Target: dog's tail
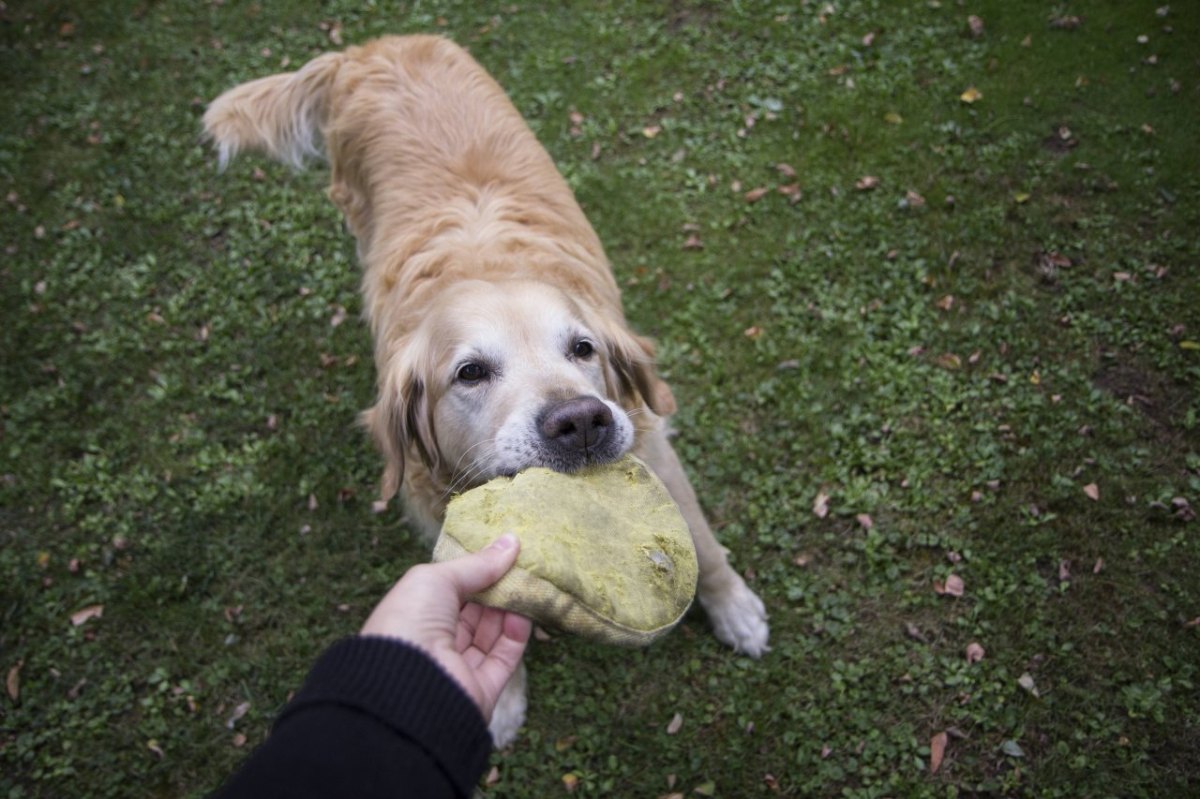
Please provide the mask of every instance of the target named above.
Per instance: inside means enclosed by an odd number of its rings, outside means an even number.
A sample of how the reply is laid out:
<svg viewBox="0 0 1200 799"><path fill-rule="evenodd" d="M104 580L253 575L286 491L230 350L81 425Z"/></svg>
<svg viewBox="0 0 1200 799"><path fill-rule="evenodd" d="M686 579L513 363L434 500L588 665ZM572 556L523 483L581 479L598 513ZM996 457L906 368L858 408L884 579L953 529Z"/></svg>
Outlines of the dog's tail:
<svg viewBox="0 0 1200 799"><path fill-rule="evenodd" d="M344 58L343 53L329 53L313 59L298 71L273 75L242 84L223 93L210 104L203 118L206 137L213 142L217 150L221 170L242 150L260 151L299 170L310 159L325 159L322 131L328 118L330 87Z"/></svg>

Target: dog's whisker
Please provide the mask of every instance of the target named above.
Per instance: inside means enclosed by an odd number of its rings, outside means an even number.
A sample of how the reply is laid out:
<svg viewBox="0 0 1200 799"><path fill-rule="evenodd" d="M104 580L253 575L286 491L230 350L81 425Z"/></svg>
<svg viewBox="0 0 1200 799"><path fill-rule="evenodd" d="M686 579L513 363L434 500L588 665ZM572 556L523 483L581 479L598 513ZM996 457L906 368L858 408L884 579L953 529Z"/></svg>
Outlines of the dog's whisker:
<svg viewBox="0 0 1200 799"><path fill-rule="evenodd" d="M470 483L486 471L486 465L476 462L468 469L458 474L442 493L442 499L446 500ZM497 439L493 438L477 442L467 449L460 458L455 468L455 472L472 451L482 446L493 446Z"/></svg>

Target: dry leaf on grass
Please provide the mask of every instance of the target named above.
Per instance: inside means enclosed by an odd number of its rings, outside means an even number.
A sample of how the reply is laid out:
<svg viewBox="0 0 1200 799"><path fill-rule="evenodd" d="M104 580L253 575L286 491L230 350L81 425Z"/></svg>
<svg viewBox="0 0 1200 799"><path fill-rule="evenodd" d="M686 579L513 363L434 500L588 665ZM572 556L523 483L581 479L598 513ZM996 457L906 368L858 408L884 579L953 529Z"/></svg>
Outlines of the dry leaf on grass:
<svg viewBox="0 0 1200 799"><path fill-rule="evenodd" d="M937 364L941 367L948 370L955 370L960 369L962 365L962 361L961 357L953 353L944 353L936 359Z"/></svg>
<svg viewBox="0 0 1200 799"><path fill-rule="evenodd" d="M239 704L234 710L229 719L227 719L226 724L227 729L233 729L237 722L246 715L251 706L251 703L247 701Z"/></svg>
<svg viewBox="0 0 1200 799"><path fill-rule="evenodd" d="M812 507L814 514L819 518L826 518L829 512L829 504L830 496L823 491L819 491L814 501Z"/></svg>
<svg viewBox="0 0 1200 799"><path fill-rule="evenodd" d="M1018 678L1018 685L1023 689L1035 697L1040 695L1035 683L1034 679L1030 673L1026 672Z"/></svg>
<svg viewBox="0 0 1200 799"><path fill-rule="evenodd" d="M937 773L941 766L943 761L946 747L948 740L948 736L946 732L940 732L932 737L930 744L930 759L929 770L931 775Z"/></svg>
<svg viewBox="0 0 1200 799"><path fill-rule="evenodd" d="M669 735L676 735L680 730L683 723L683 718L682 714L677 712L674 715L666 728L666 733Z"/></svg>
<svg viewBox="0 0 1200 799"><path fill-rule="evenodd" d="M952 574L947 577L945 581L935 580L933 586L936 593L940 595L947 595L955 597L962 597L965 589L964 581L956 575Z"/></svg>
<svg viewBox="0 0 1200 799"><path fill-rule="evenodd" d="M978 642L971 642L966 649L966 658L968 663L971 664L979 662L985 657L986 651Z"/></svg>
<svg viewBox="0 0 1200 799"><path fill-rule="evenodd" d="M76 627L80 626L93 618L101 618L105 607L101 604L97 604L88 606L72 614L70 618L71 625Z"/></svg>
<svg viewBox="0 0 1200 799"><path fill-rule="evenodd" d="M1099 489L1096 483L1091 483L1083 487L1083 491L1087 497L1094 501L1099 501Z"/></svg>
<svg viewBox="0 0 1200 799"><path fill-rule="evenodd" d="M10 698L14 703L19 701L20 691L20 672L23 666L24 660L19 660L9 671L7 675L6 684L7 692Z"/></svg>

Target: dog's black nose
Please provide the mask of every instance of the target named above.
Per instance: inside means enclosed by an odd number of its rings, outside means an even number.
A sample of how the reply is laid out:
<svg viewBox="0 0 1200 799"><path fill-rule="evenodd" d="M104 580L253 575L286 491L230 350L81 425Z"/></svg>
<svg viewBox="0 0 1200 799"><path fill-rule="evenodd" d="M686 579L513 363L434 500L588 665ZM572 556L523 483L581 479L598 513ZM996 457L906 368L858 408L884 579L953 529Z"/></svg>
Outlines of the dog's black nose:
<svg viewBox="0 0 1200 799"><path fill-rule="evenodd" d="M590 451L599 446L607 437L613 425L613 416L609 407L597 397L582 396L554 404L546 410L539 423L539 431L544 441L553 447L568 452Z"/></svg>

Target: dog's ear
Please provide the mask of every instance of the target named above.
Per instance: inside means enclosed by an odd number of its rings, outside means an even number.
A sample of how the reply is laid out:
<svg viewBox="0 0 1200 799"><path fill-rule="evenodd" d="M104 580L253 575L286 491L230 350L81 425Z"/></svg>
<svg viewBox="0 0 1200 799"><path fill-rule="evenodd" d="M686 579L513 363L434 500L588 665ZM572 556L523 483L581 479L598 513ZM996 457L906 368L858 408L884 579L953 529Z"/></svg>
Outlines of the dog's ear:
<svg viewBox="0 0 1200 799"><path fill-rule="evenodd" d="M381 485L381 498L389 499L396 494L402 484L406 461L406 453L410 446L414 447L425 465L432 470L438 469L437 449L433 425L432 410L424 383L420 378L408 373L383 381L375 405L363 412L361 419L375 441L385 461Z"/></svg>
<svg viewBox="0 0 1200 799"><path fill-rule="evenodd" d="M328 53L312 60L298 71L273 75L244 83L223 93L210 104L203 117L206 137L216 145L221 169L242 150L259 151L299 169L310 158L322 158L323 129L329 114L329 89L345 57L342 53Z"/></svg>
<svg viewBox="0 0 1200 799"><path fill-rule="evenodd" d="M608 359L608 366L612 373L609 377L611 383L615 376L616 389L622 405L631 408L643 403L658 416L665 417L674 413L677 407L671 388L658 376L655 360L655 347L650 339L634 334L622 323L609 323L604 326L604 336Z"/></svg>

